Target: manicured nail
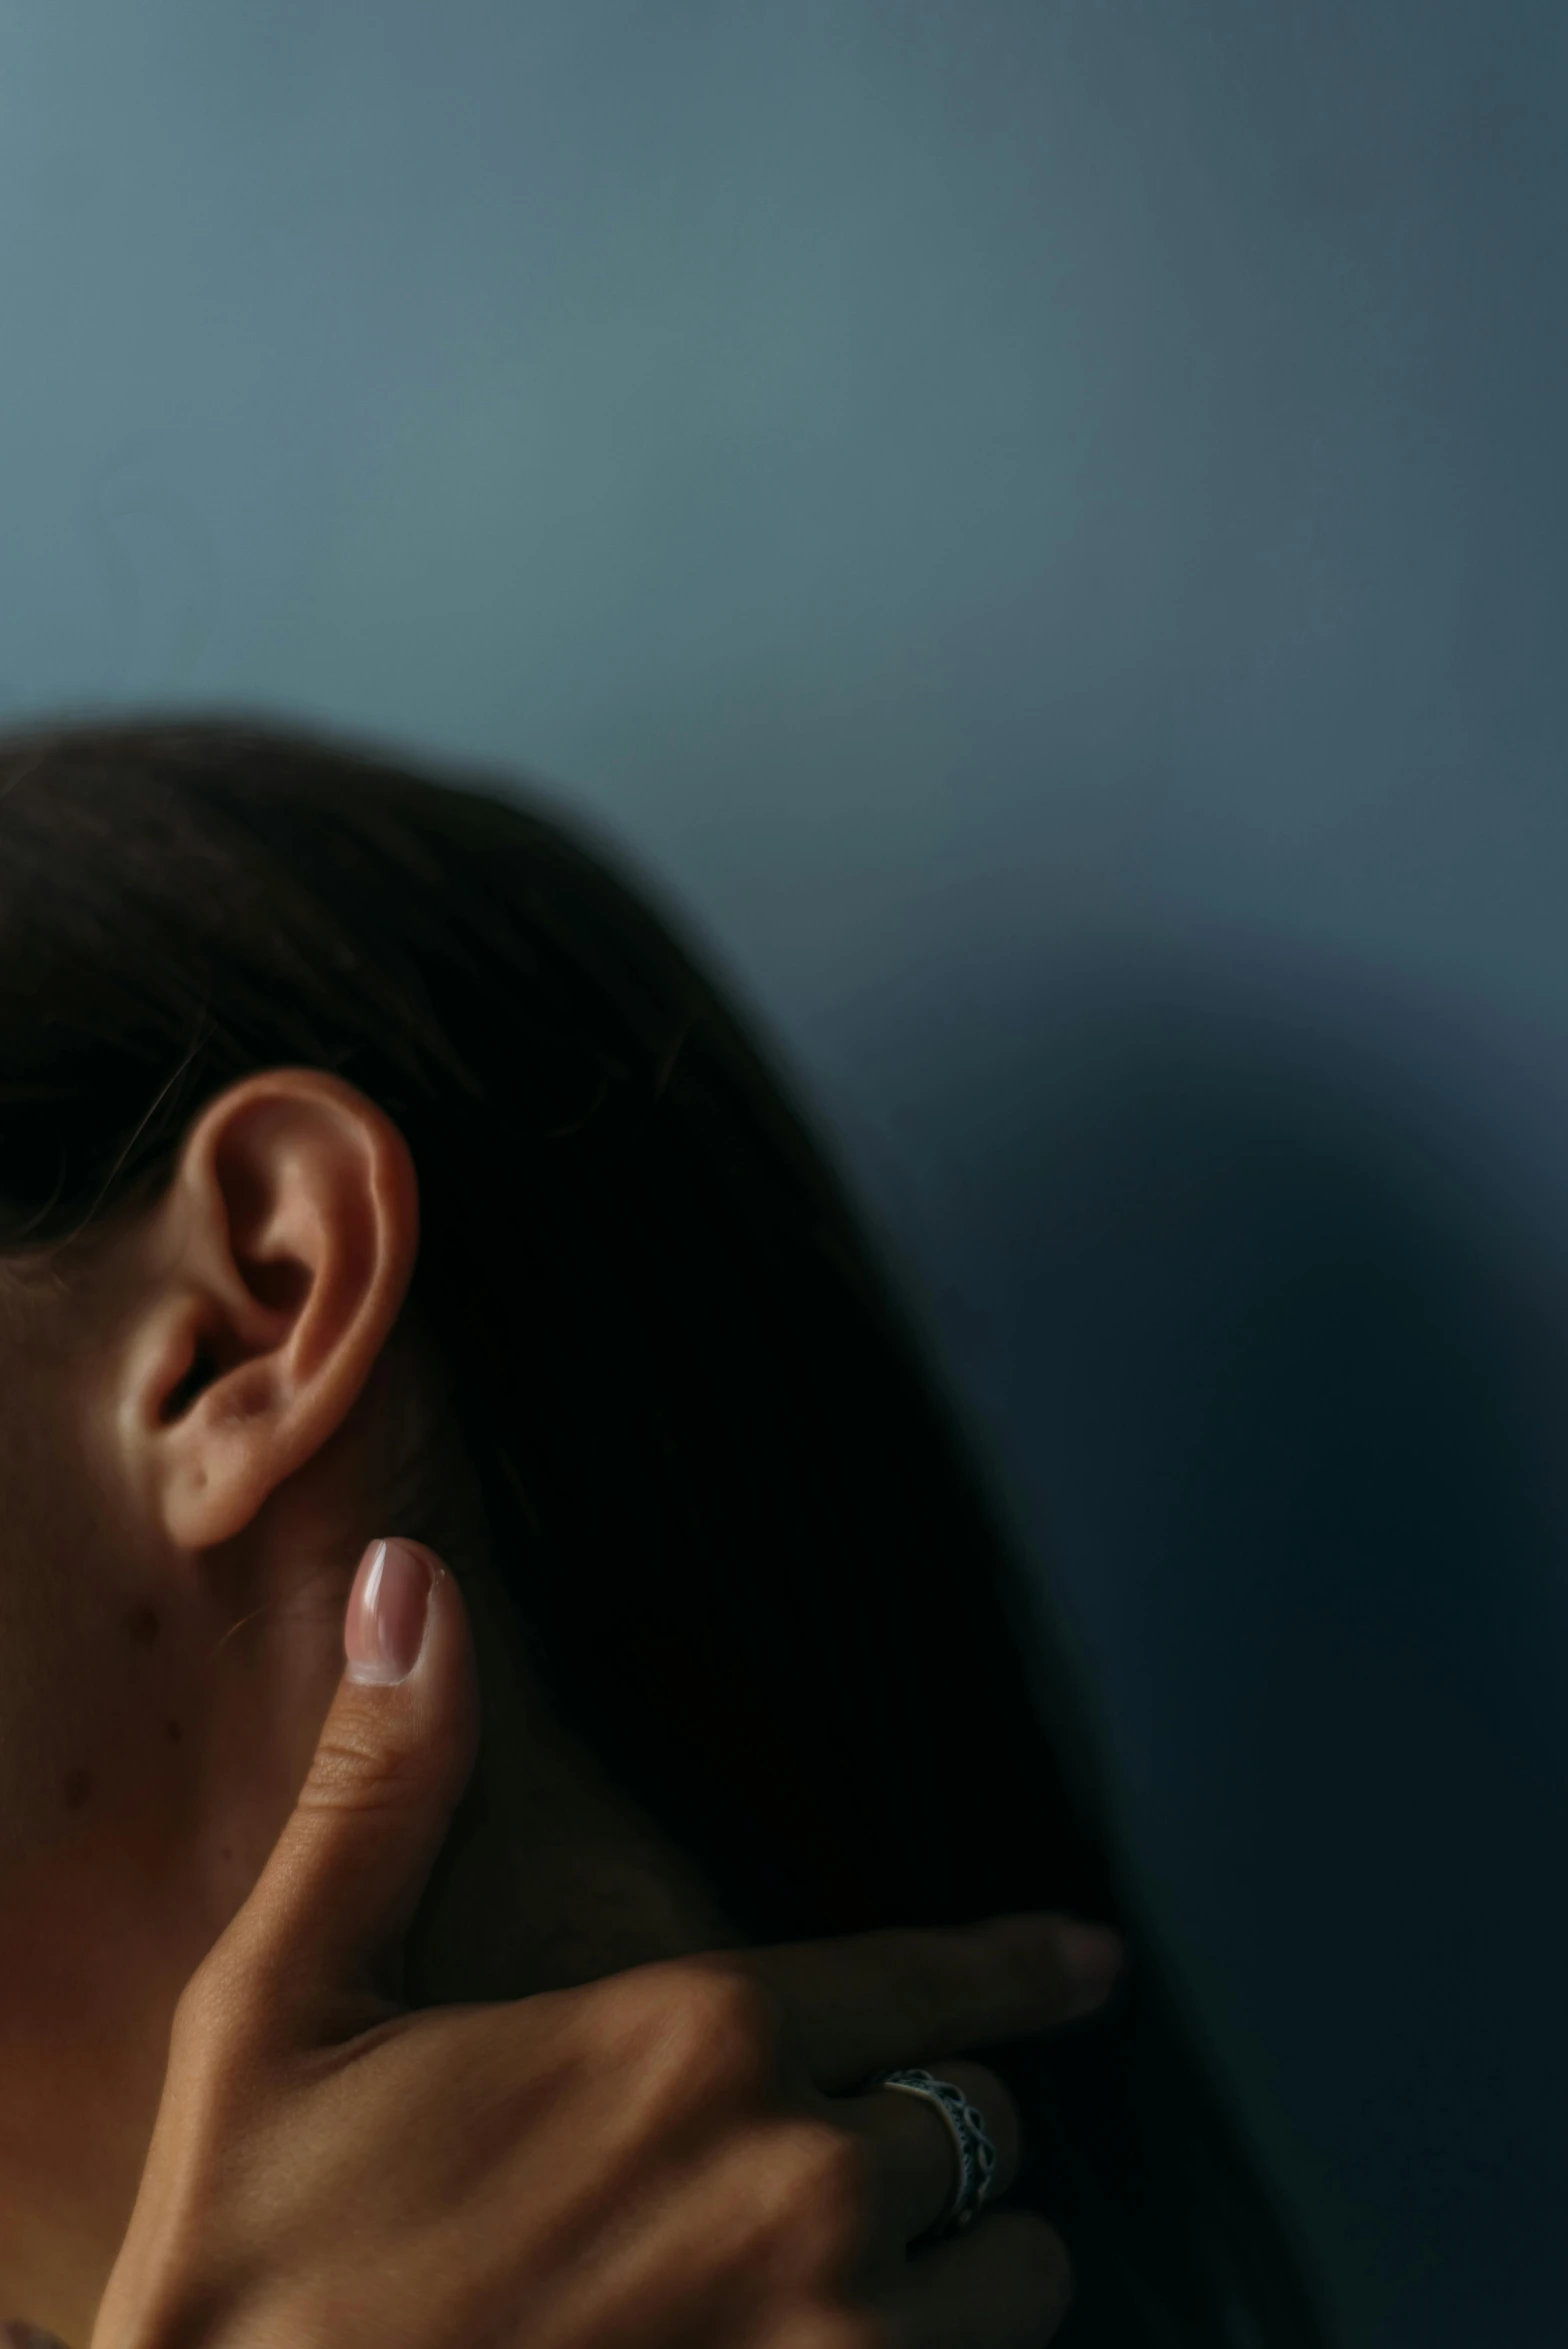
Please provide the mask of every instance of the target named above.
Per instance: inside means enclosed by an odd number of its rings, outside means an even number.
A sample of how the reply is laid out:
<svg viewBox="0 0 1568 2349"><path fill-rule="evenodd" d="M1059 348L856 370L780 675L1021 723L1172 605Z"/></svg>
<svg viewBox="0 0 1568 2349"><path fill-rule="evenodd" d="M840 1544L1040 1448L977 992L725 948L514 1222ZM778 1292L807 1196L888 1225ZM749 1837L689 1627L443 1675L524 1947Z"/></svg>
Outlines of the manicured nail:
<svg viewBox="0 0 1568 2349"><path fill-rule="evenodd" d="M361 1561L348 1602L344 1636L348 1678L363 1683L395 1684L407 1678L417 1662L423 1642L429 1599L435 1577L431 1560L419 1547L398 1538L371 1543Z"/></svg>

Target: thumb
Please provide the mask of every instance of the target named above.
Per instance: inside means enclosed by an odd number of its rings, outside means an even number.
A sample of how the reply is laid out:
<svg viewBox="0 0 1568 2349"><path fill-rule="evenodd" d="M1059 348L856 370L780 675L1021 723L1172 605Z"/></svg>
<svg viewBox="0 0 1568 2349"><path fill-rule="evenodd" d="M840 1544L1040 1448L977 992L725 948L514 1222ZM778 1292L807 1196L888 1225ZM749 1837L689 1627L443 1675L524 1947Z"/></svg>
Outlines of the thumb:
<svg viewBox="0 0 1568 2349"><path fill-rule="evenodd" d="M433 1552L398 1537L370 1545L361 1561L348 1603L344 1632L346 1667L293 1810L253 1890L220 1943L222 1969L238 1968L252 2024L267 2035L318 2044L352 2035L385 2010L383 1965L405 1933L473 1765L478 1735L478 1695L468 1617L457 1584Z"/></svg>

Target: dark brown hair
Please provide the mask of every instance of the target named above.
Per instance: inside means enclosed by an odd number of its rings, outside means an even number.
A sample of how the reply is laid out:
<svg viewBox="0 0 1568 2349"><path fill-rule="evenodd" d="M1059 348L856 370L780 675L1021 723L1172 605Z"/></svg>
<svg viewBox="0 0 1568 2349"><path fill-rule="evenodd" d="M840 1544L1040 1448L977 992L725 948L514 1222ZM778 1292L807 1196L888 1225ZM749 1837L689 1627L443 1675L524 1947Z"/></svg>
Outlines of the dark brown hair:
<svg viewBox="0 0 1568 2349"><path fill-rule="evenodd" d="M0 1250L52 1248L160 1177L196 1110L226 1084L268 1065L325 1067L358 1085L401 1124L420 1175L423 1235L414 1296L452 1379L458 1416L524 1622L562 1703L760 1940L1057 1906L1132 1924L1135 1962L1114 2012L1022 2067L1036 2195L1064 2226L1081 2279L1073 2339L1120 2349L1171 2343L1311 2349L1323 2339L1285 2232L1136 1935L1063 1645L1011 1556L937 1386L836 1181L758 1045L613 854L532 795L451 787L343 747L251 724L73 726L0 743Z"/></svg>

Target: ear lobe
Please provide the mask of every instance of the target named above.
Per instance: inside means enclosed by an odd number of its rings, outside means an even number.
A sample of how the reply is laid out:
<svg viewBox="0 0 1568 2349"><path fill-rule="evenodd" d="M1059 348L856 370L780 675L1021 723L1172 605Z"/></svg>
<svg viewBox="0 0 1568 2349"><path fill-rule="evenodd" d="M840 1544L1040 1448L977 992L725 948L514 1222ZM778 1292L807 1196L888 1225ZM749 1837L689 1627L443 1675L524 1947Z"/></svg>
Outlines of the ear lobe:
<svg viewBox="0 0 1568 2349"><path fill-rule="evenodd" d="M236 1085L208 1106L188 1137L174 1181L160 1208L159 1293L142 1327L135 1416L164 1531L183 1550L209 1549L242 1533L272 1493L337 1433L360 1395L401 1309L418 1249L417 1186L408 1147L395 1125L358 1090L320 1071L274 1071Z"/></svg>

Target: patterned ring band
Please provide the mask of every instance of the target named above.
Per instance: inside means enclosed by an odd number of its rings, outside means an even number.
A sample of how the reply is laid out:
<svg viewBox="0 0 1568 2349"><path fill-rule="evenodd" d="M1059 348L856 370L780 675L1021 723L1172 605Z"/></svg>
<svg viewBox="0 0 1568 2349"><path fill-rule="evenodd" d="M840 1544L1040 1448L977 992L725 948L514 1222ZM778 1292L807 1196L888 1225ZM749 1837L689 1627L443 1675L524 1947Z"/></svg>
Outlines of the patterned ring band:
<svg viewBox="0 0 1568 2349"><path fill-rule="evenodd" d="M927 2234L927 2240L960 2232L974 2222L991 2191L998 2159L983 2116L955 2084L939 2079L923 2068L908 2067L883 2075L876 2085L920 2097L935 2107L950 2133L956 2157L955 2187L946 2209Z"/></svg>

